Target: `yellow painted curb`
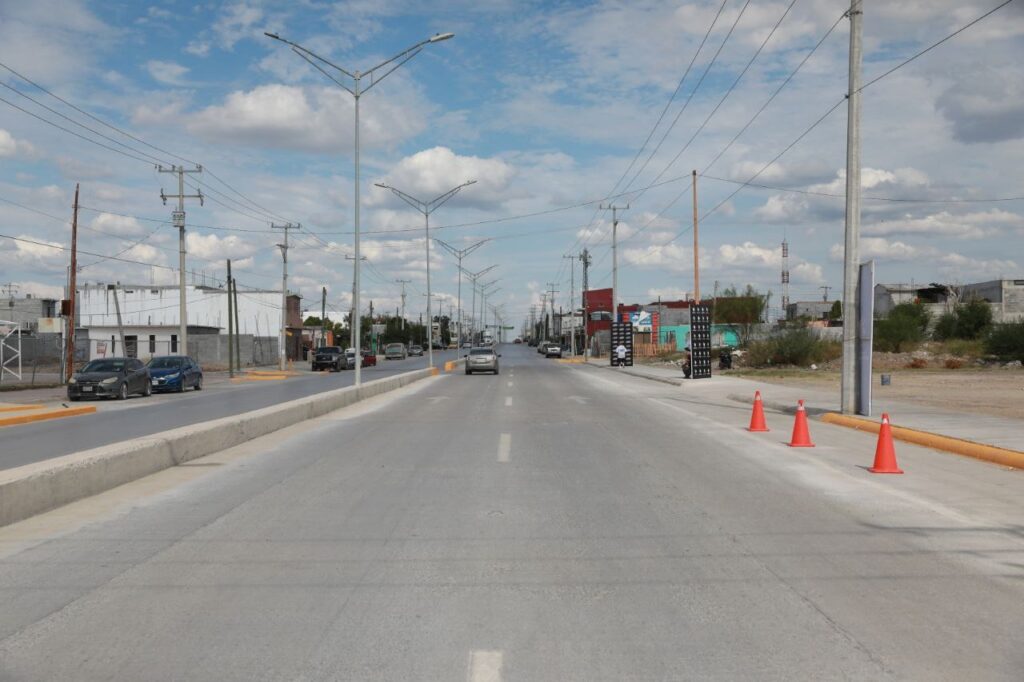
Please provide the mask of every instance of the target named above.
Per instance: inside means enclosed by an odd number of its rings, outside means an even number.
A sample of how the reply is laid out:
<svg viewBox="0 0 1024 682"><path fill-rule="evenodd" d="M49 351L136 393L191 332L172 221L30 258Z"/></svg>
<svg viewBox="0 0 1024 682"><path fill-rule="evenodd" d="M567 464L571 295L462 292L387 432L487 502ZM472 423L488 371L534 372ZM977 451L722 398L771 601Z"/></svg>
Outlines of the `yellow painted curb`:
<svg viewBox="0 0 1024 682"><path fill-rule="evenodd" d="M1024 469L1024 452L974 442L893 425L891 429L894 438L903 441L960 455L979 459L1010 467ZM821 417L821 421L878 434L880 424L869 420L836 413L827 413Z"/></svg>
<svg viewBox="0 0 1024 682"><path fill-rule="evenodd" d="M585 364L586 360L579 358L567 358L565 359L558 359L558 363L569 364Z"/></svg>
<svg viewBox="0 0 1024 682"><path fill-rule="evenodd" d="M434 376L439 376L440 372L440 369L436 367L432 367L431 370L431 375Z"/></svg>
<svg viewBox="0 0 1024 682"><path fill-rule="evenodd" d="M454 367L454 362L452 361L447 361L444 366L444 370L445 372L449 372L453 371Z"/></svg>
<svg viewBox="0 0 1024 682"><path fill-rule="evenodd" d="M47 406L40 404L35 404L31 405L0 405L0 413L15 412L40 409L43 409Z"/></svg>
<svg viewBox="0 0 1024 682"><path fill-rule="evenodd" d="M287 370L248 370L244 373L249 377L269 376L274 377L297 376L298 372Z"/></svg>
<svg viewBox="0 0 1024 682"><path fill-rule="evenodd" d="M6 417L0 417L0 426L7 426L25 424L40 421L64 418L86 414L95 413L98 409L94 406L79 406L70 408L39 412L34 412L27 414L19 414Z"/></svg>

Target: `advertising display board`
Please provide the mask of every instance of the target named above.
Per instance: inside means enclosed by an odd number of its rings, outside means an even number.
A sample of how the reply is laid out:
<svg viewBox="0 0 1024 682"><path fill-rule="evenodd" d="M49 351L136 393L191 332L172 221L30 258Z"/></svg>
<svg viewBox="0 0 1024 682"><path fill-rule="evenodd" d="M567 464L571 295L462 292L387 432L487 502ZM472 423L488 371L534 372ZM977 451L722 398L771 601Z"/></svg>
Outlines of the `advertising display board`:
<svg viewBox="0 0 1024 682"><path fill-rule="evenodd" d="M631 323L627 322L613 322L611 326L611 335L610 352L611 366L633 366L633 327Z"/></svg>
<svg viewBox="0 0 1024 682"><path fill-rule="evenodd" d="M691 322L690 344L691 358L691 375L692 379L711 378L711 335L710 312L709 306L702 304L690 307Z"/></svg>

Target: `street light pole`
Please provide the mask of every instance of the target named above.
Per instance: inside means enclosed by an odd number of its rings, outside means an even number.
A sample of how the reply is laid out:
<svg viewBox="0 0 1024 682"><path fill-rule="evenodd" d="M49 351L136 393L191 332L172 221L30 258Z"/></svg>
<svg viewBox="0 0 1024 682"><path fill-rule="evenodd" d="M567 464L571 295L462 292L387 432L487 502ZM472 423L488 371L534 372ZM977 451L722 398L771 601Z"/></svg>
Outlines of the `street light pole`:
<svg viewBox="0 0 1024 682"><path fill-rule="evenodd" d="M361 323L359 314L360 304L360 153L360 99L362 95L418 54L426 45L447 40L454 37L453 33L439 33L410 47L364 72L350 72L296 43L281 37L277 34L265 32L266 36L289 45L293 51L333 82L349 92L354 98L354 121L355 125L354 144L354 244L353 305L354 312L352 324L353 345L356 357L354 382L356 386L361 385ZM329 73L321 64L331 68L351 81L351 87ZM360 83L365 76L370 76L371 84L363 88ZM388 66L381 76L375 77L376 72Z"/></svg>
<svg viewBox="0 0 1024 682"><path fill-rule="evenodd" d="M431 213L444 204L465 187L475 184L476 180L469 180L449 190L429 201L422 201L398 189L382 183L375 183L377 187L389 190L408 204L423 214L425 219L425 239L426 261L427 295L428 337L428 367L433 367L433 345L432 322L431 289L429 219Z"/></svg>
<svg viewBox="0 0 1024 682"><path fill-rule="evenodd" d="M472 298L471 315L472 323L470 329L470 341L472 344L477 322L476 315L476 296L479 278L499 266L495 264L475 273L465 271L468 278L472 283L473 299Z"/></svg>
<svg viewBox="0 0 1024 682"><path fill-rule="evenodd" d="M462 264L462 260L491 239L484 239L470 246L460 250L447 243L439 239L434 240L446 250L457 258L457 266L459 273L457 302L458 316L458 324L457 345L461 348L462 344L463 328L463 311L461 305L461 287L463 271Z"/></svg>

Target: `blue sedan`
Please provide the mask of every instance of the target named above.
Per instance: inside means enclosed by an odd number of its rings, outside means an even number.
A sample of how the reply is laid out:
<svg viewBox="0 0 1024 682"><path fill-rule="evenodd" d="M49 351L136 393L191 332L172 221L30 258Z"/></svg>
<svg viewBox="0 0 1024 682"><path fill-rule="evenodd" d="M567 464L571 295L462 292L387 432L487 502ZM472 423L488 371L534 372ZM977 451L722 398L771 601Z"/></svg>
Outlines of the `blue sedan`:
<svg viewBox="0 0 1024 682"><path fill-rule="evenodd" d="M152 358L148 363L151 379L151 387L153 391L170 391L183 392L188 386L200 391L203 386L203 373L201 367L188 356L161 356Z"/></svg>

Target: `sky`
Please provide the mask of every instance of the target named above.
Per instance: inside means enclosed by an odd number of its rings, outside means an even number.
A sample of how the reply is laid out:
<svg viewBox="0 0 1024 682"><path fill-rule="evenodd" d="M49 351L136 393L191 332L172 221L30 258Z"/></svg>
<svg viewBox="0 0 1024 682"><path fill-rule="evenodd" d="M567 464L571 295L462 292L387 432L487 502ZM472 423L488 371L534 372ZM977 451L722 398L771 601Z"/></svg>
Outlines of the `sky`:
<svg viewBox="0 0 1024 682"><path fill-rule="evenodd" d="M611 204L618 206L619 299L628 303L693 295L692 171L697 169L701 295L750 284L780 302L781 241L790 243L791 300L836 299L842 283L849 31L844 0L716 0L611 2L320 0L206 2L105 0L0 0L0 281L39 296L60 296L66 280L73 194L80 182L79 282L174 283L178 238L160 194L177 192L176 177L156 169L177 164L204 169L187 177L186 193L207 197L186 200L189 281L219 283L229 257L241 287L280 288L282 234L272 224L301 223L290 235L289 287L303 294L305 308L319 310L321 287L327 287L329 309L346 311L351 301L354 215L354 97L265 31L277 33L352 73L365 71L436 33L455 32L454 39L430 44L360 98L363 308L396 310L405 279L407 316L416 317L427 307L424 218L376 182L427 201L464 182L476 180L431 214L431 236L461 250L488 239L462 262L471 273L496 265L481 281L496 280L489 300L517 327L552 288L557 306L567 308L582 282L581 250L591 253L590 288L611 286ZM1024 0L1017 0L891 73L892 69L999 5L1002 0L865 1L862 111L862 259L875 259L877 282L962 283L1024 276ZM432 291L447 311L459 292L455 258L431 244ZM343 73L321 64L331 76L351 86ZM469 308L470 286L463 281L463 306Z"/></svg>

